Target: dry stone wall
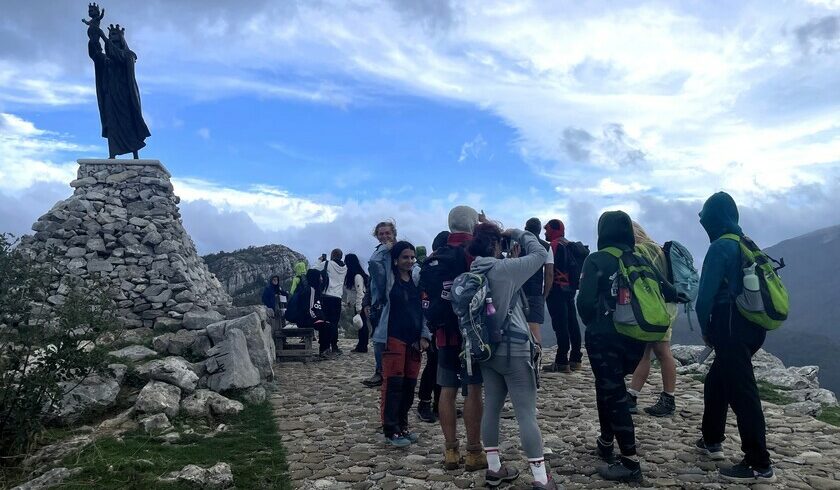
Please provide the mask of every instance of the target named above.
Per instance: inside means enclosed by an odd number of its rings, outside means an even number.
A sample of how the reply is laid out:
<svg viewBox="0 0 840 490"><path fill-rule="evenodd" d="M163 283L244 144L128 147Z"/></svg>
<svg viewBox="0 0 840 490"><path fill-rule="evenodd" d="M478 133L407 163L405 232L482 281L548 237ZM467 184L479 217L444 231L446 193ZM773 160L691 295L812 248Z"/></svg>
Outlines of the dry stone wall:
<svg viewBox="0 0 840 490"><path fill-rule="evenodd" d="M187 312L197 313L228 307L230 298L199 256L192 240L184 228L178 207L180 199L174 195L169 173L158 160L79 160L78 178L69 184L75 190L71 197L56 204L32 226L34 235L24 237L20 245L44 261L48 258L47 248L52 248L60 279L48 301L51 307L65 302L69 278L74 277L87 281L97 279L110 288L110 294L119 308L118 315L126 328L153 328L157 330L178 331Z"/></svg>

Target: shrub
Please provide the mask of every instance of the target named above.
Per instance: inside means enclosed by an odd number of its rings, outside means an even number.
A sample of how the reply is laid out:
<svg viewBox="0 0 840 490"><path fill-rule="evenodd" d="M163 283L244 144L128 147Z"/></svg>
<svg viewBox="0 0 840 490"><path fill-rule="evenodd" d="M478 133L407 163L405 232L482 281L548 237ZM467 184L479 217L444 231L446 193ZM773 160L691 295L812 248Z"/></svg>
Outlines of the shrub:
<svg viewBox="0 0 840 490"><path fill-rule="evenodd" d="M85 285L68 277L60 277L55 267L55 253L48 252L47 259L37 261L15 247L11 235L0 234L0 456L5 463L13 463L19 455L26 453L42 431L45 418L60 407L60 400L88 376L104 367L106 348L99 344L100 337L114 328L113 304L99 284Z"/></svg>

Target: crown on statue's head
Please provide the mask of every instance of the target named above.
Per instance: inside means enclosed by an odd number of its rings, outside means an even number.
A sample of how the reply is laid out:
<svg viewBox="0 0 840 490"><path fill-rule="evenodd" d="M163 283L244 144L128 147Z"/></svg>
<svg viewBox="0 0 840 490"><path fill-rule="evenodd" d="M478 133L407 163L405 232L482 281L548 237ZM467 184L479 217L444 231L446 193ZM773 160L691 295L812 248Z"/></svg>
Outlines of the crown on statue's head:
<svg viewBox="0 0 840 490"><path fill-rule="evenodd" d="M98 8L98 5L94 2L89 4L89 8Z"/></svg>
<svg viewBox="0 0 840 490"><path fill-rule="evenodd" d="M108 26L109 31L109 35L115 33L119 34L120 36L124 36L125 29L121 28L119 24L113 25L115 24L112 24Z"/></svg>

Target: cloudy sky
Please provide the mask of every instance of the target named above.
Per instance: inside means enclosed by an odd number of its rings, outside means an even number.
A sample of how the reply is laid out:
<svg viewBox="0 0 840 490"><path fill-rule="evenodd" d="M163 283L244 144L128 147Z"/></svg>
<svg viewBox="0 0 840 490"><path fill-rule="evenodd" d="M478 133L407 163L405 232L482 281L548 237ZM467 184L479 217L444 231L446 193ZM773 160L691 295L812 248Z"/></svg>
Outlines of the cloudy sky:
<svg viewBox="0 0 840 490"><path fill-rule="evenodd" d="M594 243L598 213L622 208L643 224L656 240L683 240L702 257L706 240L696 218L703 200L714 191L727 190L740 202L745 230L764 245L840 222L840 5L839 0L638 2L446 1L252 1L247 6L220 0L164 2L108 1L104 22L125 25L128 44L139 56L136 67L145 117L153 135L140 157L160 159L172 173L185 224L202 253L280 242L313 257L335 246L367 255L374 243L369 230L381 218L395 218L401 237L428 245L453 205L469 204L512 227L533 216L564 219L571 237ZM78 158L107 157L107 142L101 138L85 28L87 1L16 1L0 21L0 231L23 234L53 203L70 195Z"/></svg>

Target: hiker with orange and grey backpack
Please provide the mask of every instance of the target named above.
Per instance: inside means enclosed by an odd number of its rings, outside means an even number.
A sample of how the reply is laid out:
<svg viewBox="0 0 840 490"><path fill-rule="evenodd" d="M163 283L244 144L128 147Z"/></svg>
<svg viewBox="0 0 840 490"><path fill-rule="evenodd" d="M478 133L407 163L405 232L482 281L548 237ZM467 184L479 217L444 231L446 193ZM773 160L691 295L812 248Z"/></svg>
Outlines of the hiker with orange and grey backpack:
<svg viewBox="0 0 840 490"><path fill-rule="evenodd" d="M696 443L697 448L713 459L724 459L722 446L729 406L735 414L744 457L740 464L720 469L720 475L727 480L745 483L772 482L776 479L766 442L766 426L755 378L751 358L762 346L768 329L777 328L787 316L787 294L776 273L774 264L743 232L738 223L739 215L735 201L728 193L718 192L706 201L700 213L700 222L710 238L711 244L703 263L696 309L704 340L715 352L715 357L704 383L704 411L702 423L702 436Z"/></svg>

